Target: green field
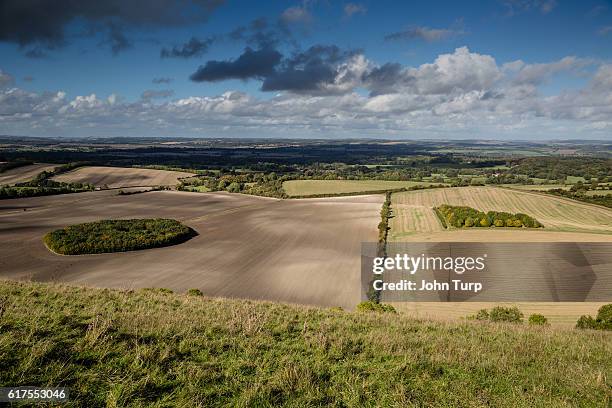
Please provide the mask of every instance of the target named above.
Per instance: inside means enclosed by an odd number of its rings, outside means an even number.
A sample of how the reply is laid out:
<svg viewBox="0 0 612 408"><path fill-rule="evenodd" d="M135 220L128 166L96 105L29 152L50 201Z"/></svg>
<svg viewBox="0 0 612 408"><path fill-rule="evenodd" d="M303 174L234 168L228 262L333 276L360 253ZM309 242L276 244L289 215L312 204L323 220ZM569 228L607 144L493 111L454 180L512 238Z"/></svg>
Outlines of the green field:
<svg viewBox="0 0 612 408"><path fill-rule="evenodd" d="M369 406L426 407L487 406L504 407L609 406L612 371L612 333L470 321L440 322L413 319L397 314L361 313L263 302L217 299L173 294L158 290L123 291L59 286L51 284L0 281L0 384L4 386L24 384L70 387L70 401L62 406L140 406L225 406L358 407Z"/></svg>
<svg viewBox="0 0 612 408"><path fill-rule="evenodd" d="M368 180L292 180L283 182L283 188L288 196L303 196L333 194L358 193L366 193L370 191L378 191L388 189L410 188L416 186L429 186L437 183L424 182L402 181Z"/></svg>

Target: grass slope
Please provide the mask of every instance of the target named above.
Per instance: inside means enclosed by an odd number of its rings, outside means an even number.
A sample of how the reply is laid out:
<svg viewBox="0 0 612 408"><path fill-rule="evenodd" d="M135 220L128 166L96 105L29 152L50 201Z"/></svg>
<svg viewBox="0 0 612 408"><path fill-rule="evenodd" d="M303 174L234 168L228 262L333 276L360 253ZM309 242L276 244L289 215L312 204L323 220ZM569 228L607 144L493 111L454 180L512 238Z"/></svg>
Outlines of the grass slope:
<svg viewBox="0 0 612 408"><path fill-rule="evenodd" d="M610 403L610 380L612 376L612 333L501 325L474 322L446 323L415 320L393 314L365 314L250 301L211 299L152 291L127 292L0 281L0 367L0 386L31 385L66 386L71 388L71 401L64 406L323 406L488 406L505 407L606 406Z"/></svg>
<svg viewBox="0 0 612 408"><path fill-rule="evenodd" d="M403 181L369 180L291 180L283 182L283 188L288 196L303 196L328 194L363 193L388 189L392 189L407 188L417 186L429 186L436 183L423 182Z"/></svg>

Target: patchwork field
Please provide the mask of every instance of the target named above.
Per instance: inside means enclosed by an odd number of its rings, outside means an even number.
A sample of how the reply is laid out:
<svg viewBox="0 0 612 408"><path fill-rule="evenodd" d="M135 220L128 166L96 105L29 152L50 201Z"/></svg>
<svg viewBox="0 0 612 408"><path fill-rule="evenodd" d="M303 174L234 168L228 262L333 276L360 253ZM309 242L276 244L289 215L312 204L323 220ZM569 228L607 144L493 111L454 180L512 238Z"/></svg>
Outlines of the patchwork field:
<svg viewBox="0 0 612 408"><path fill-rule="evenodd" d="M526 239L545 240L607 240L612 237L612 210L567 199L530 192L490 187L463 187L459 188L434 189L397 193L393 194L392 205L394 216L391 220L391 228L389 237L391 241L438 240L445 241L482 240L521 241ZM434 207L442 204L467 206L484 211L494 210L516 213L525 213L534 217L546 227L542 230L507 230L503 229L445 230L433 211ZM581 236L588 233L588 239Z"/></svg>
<svg viewBox="0 0 612 408"><path fill-rule="evenodd" d="M20 167L8 170L0 174L0 185L13 185L17 183L23 182L27 182L35 177L40 173L44 171L49 171L54 169L57 165L49 164L34 164Z"/></svg>
<svg viewBox="0 0 612 408"><path fill-rule="evenodd" d="M151 169L110 167L92 166L78 168L70 172L62 174L53 178L54 181L73 183L88 183L99 187L106 186L110 188L139 187L146 186L172 186L177 184L180 178L193 176L192 173Z"/></svg>
<svg viewBox="0 0 612 408"><path fill-rule="evenodd" d="M365 192L414 187L418 185L428 186L436 183L423 182L403 181L367 180L291 180L283 183L283 188L289 196L305 196L327 194L337 194Z"/></svg>
<svg viewBox="0 0 612 408"><path fill-rule="evenodd" d="M362 241L376 241L383 195L301 200L280 200L226 193L199 193L164 191L122 196L113 191L98 191L85 193L20 199L0 202L0 278L66 282L102 287L123 288L161 287L181 291L196 287L209 296L236 297L353 308L360 301L360 254ZM111 218L156 218L174 218L195 230L199 235L178 246L131 252L92 255L64 256L51 253L41 241L45 233L67 225Z"/></svg>

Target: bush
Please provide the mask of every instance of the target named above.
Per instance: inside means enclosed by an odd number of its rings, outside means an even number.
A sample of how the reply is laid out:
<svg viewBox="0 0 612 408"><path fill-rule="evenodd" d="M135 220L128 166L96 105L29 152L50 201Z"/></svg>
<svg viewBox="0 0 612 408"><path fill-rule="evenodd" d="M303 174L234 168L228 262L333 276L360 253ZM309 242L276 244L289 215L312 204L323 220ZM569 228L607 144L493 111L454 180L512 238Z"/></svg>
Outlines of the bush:
<svg viewBox="0 0 612 408"><path fill-rule="evenodd" d="M480 309L475 316L475 319L478 320L489 320L489 313L487 309Z"/></svg>
<svg viewBox="0 0 612 408"><path fill-rule="evenodd" d="M163 288L143 288L142 291L145 292L157 293L166 294L173 294L173 292L171 289Z"/></svg>
<svg viewBox="0 0 612 408"><path fill-rule="evenodd" d="M489 313L489 317L490 321L495 322L500 322L521 323L523 318L523 313L515 306L511 307L495 306Z"/></svg>
<svg viewBox="0 0 612 408"><path fill-rule="evenodd" d="M187 291L187 295L192 296L199 296L199 297L203 296L203 292L200 290L196 288L192 288Z"/></svg>
<svg viewBox="0 0 612 408"><path fill-rule="evenodd" d="M395 309L392 305L378 303L373 301L365 301L360 303L356 306L357 311L366 312L380 312L385 313L387 312L392 313L396 313Z"/></svg>
<svg viewBox="0 0 612 408"><path fill-rule="evenodd" d="M586 315L582 315L578 320L576 326L576 328L581 329L597 329L595 320L590 316Z"/></svg>
<svg viewBox="0 0 612 408"><path fill-rule="evenodd" d="M528 321L530 325L548 325L548 320L544 315L540 314L532 314L531 316L530 314Z"/></svg>
<svg viewBox="0 0 612 408"><path fill-rule="evenodd" d="M597 316L595 319L590 316L582 316L577 320L576 328L583 329L608 330L612 330L612 304L608 304L599 308Z"/></svg>
<svg viewBox="0 0 612 408"><path fill-rule="evenodd" d="M608 304L603 306L598 310L597 319L597 320L607 324L609 325L612 324L612 304Z"/></svg>
<svg viewBox="0 0 612 408"><path fill-rule="evenodd" d="M45 235L43 239L46 245L54 252L65 255L75 255L131 251L173 245L186 241L196 233L188 227L175 220L169 219L132 219L130 220L105 220L75 225L53 231Z"/></svg>

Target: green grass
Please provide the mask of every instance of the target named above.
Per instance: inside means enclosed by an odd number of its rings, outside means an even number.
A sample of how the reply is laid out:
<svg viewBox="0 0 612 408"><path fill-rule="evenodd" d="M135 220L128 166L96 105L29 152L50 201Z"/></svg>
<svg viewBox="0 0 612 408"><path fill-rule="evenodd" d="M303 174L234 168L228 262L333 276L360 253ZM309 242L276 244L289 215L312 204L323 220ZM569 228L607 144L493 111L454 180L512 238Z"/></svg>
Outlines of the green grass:
<svg viewBox="0 0 612 408"><path fill-rule="evenodd" d="M305 196L327 194L360 193L366 193L369 191L379 191L389 189L407 188L417 186L429 186L436 183L425 182L403 181L367 180L292 180L283 182L283 188L288 196Z"/></svg>
<svg viewBox="0 0 612 408"><path fill-rule="evenodd" d="M468 321L449 323L415 320L394 313L350 312L250 301L216 299L155 291L119 291L0 281L0 386L32 385L70 387L70 402L62 406L97 407L225 406L358 407L368 406L427 407L485 406L510 407L609 406L612 374L612 333L600 331L562 330L555 328Z"/></svg>

